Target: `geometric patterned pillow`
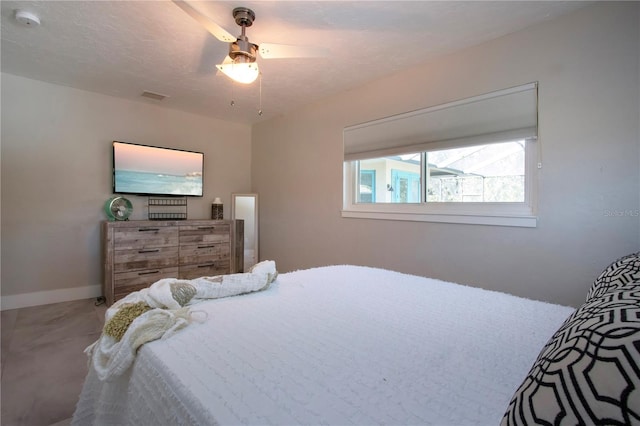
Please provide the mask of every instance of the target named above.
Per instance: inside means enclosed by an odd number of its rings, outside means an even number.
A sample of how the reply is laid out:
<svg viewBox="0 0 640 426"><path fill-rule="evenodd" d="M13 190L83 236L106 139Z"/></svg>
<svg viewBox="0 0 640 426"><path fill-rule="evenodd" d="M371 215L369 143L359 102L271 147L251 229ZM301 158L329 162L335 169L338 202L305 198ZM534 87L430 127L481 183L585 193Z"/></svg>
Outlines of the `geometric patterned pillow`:
<svg viewBox="0 0 640 426"><path fill-rule="evenodd" d="M607 267L594 282L587 294L586 300L587 302L593 298L599 297L612 289L634 283L640 283L640 251L623 257L617 260Z"/></svg>
<svg viewBox="0 0 640 426"><path fill-rule="evenodd" d="M529 425L534 424L557 425L623 425L640 424L640 285L630 284L607 293L586 303L571 315L543 348L526 377L512 398L500 425Z"/></svg>

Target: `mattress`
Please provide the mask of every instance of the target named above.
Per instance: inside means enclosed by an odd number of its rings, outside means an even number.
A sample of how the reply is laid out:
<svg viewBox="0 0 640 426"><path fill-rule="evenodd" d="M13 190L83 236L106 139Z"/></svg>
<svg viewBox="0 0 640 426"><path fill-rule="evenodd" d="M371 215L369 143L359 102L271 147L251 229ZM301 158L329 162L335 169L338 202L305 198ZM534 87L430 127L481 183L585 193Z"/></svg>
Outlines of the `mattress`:
<svg viewBox="0 0 640 426"><path fill-rule="evenodd" d="M168 339L151 342L142 347L130 372L119 381L102 382L90 371L73 419L74 424L166 425L189 424L198 425L231 424L287 425L298 424L354 425L373 424L498 425L509 402L542 347L574 309L452 283L373 268L353 266L330 266L281 274L267 291L204 302L193 306L194 318L201 318Z"/></svg>

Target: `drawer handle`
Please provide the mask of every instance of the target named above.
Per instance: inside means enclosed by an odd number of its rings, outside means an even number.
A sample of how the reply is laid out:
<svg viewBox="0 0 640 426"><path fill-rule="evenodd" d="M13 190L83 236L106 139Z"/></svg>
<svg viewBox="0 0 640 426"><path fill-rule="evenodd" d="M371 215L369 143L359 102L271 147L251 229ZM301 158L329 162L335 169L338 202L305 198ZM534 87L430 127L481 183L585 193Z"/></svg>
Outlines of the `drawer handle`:
<svg viewBox="0 0 640 426"><path fill-rule="evenodd" d="M143 272L139 272L138 275L147 275L156 274L160 272L159 270L154 270L156 271L149 271Z"/></svg>
<svg viewBox="0 0 640 426"><path fill-rule="evenodd" d="M161 251L158 249L147 249L143 250L139 250L138 253L155 253Z"/></svg>
<svg viewBox="0 0 640 426"><path fill-rule="evenodd" d="M206 268L215 266L215 263L209 263L211 264L206 264L196 266L199 268Z"/></svg>
<svg viewBox="0 0 640 426"><path fill-rule="evenodd" d="M215 229L215 226L199 226L198 229L203 230Z"/></svg>
<svg viewBox="0 0 640 426"><path fill-rule="evenodd" d="M214 248L217 246L213 245L203 245L201 246L197 246L198 249L210 248Z"/></svg>
<svg viewBox="0 0 640 426"><path fill-rule="evenodd" d="M141 228L137 231L142 232L155 232L159 231L159 228Z"/></svg>

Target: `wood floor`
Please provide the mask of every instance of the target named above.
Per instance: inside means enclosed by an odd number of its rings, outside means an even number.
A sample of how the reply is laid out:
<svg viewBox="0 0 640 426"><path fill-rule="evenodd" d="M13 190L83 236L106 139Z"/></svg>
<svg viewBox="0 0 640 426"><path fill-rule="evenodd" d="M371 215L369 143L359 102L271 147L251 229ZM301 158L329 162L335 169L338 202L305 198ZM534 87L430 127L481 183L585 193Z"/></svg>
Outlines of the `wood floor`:
<svg viewBox="0 0 640 426"><path fill-rule="evenodd" d="M87 371L87 357L83 352L86 347L98 339L104 322L105 305L95 306L95 298L41 306L2 311L0 319L1 339L1 425L6 426L58 426L67 425L74 411Z"/></svg>

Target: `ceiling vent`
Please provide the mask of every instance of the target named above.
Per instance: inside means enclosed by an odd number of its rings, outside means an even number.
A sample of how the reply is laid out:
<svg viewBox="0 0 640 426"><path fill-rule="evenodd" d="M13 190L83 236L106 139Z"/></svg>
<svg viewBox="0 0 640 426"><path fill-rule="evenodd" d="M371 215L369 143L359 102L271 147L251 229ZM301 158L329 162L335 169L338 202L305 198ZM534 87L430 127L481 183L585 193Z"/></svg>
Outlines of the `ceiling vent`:
<svg viewBox="0 0 640 426"><path fill-rule="evenodd" d="M153 92L148 91L144 91L141 95L143 97L159 101L165 100L163 99L167 98L167 95L165 95Z"/></svg>

